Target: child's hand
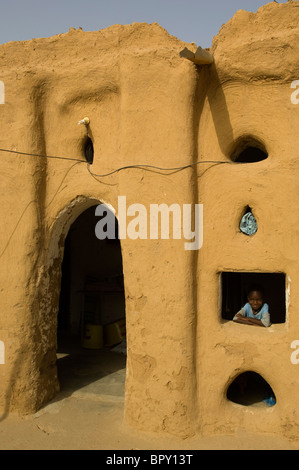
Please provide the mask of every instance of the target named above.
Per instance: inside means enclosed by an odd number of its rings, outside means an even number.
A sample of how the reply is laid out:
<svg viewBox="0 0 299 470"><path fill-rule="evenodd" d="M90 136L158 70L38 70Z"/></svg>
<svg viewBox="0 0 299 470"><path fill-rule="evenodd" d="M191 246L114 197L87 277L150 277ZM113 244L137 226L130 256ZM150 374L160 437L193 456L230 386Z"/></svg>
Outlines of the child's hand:
<svg viewBox="0 0 299 470"><path fill-rule="evenodd" d="M238 312L235 316L235 318L246 318L244 316L239 313Z"/></svg>

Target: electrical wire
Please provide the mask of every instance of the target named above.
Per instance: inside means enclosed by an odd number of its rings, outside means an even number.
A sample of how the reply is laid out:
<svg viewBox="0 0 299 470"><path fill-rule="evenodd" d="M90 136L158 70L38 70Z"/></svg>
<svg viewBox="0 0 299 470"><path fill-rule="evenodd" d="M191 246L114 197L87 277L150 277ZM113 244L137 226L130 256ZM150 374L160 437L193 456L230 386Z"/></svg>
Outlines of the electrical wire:
<svg viewBox="0 0 299 470"><path fill-rule="evenodd" d="M89 172L92 176L99 177L103 178L109 176L118 172L122 170L136 168L148 170L154 170L168 172L175 172L179 171L201 164L208 164L206 163L215 164L232 164L232 162L226 161L221 161L205 160L203 161L198 161L188 164L177 167L171 167L169 168L146 164L136 164L123 166L104 174L97 174L93 173L90 169L90 165L91 164L87 163L87 168ZM58 156L45 155L41 154L27 153L14 150L2 149L0 147L0 151L3 152L14 153L20 155L39 157L54 159L60 159L80 162L82 163L86 163L86 161L78 158Z"/></svg>
<svg viewBox="0 0 299 470"><path fill-rule="evenodd" d="M90 169L90 164L84 160L77 158L57 156L53 156L40 154L36 154L5 149L0 149L1 152L14 153L19 155L28 156L47 158L54 159L60 159L74 161L81 163L87 163L87 168L90 174L95 177L100 177L102 178L116 173L122 170L129 169L137 168L142 169L153 171L171 171L175 172L201 164L208 163L216 165L221 164L233 164L230 162L226 161L199 161L195 162L185 165L177 167L168 168L151 165L144 164L134 165L127 165L116 169L112 171L105 174L99 175L92 173ZM10 241L26 211L29 206L36 201L30 201L25 208L18 221L5 246L3 250L0 254L0 259L3 256L10 242ZM77 164L75 164L67 171L69 171ZM54 196L49 205L50 205L55 196ZM167 172L166 175L170 175ZM61 187L62 181L60 185Z"/></svg>
<svg viewBox="0 0 299 470"><path fill-rule="evenodd" d="M60 159L76 161L84 163L87 161L81 159L70 157L54 156L39 154L27 153L14 150L2 149L0 149L1 152L15 153L16 154L28 156L40 157L47 158L56 159Z"/></svg>
<svg viewBox="0 0 299 470"><path fill-rule="evenodd" d="M136 168L144 169L149 171L153 170L157 170L157 172L165 171L170 172L177 172L197 165L206 163L217 164L226 164L231 162L213 161L198 161L193 163L178 167L168 168L145 164L133 165L129 165L121 167L110 172L105 174L96 174L92 172L91 171L89 167L90 165L88 163L87 168L91 175L97 177L104 177L109 176L118 172L121 170ZM167 175L170 173L166 173Z"/></svg>

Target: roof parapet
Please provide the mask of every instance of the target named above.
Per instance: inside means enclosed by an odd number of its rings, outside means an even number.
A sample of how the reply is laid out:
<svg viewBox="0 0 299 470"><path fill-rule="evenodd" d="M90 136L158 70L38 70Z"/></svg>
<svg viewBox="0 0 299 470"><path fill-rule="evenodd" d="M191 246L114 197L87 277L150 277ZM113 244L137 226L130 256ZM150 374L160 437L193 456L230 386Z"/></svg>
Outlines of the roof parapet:
<svg viewBox="0 0 299 470"><path fill-rule="evenodd" d="M180 52L180 56L189 60L193 62L198 65L209 65L213 63L214 62L214 58L212 54L206 50L200 47L198 47L195 53L191 51L187 48L186 47Z"/></svg>

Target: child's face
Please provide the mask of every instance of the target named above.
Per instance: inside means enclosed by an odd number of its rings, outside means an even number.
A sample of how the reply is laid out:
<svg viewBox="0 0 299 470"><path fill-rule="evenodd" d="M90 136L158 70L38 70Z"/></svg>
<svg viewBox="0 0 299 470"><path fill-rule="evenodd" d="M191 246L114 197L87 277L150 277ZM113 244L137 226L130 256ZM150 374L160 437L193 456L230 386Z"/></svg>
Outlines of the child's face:
<svg viewBox="0 0 299 470"><path fill-rule="evenodd" d="M263 297L261 292L257 291L253 291L249 293L248 297L248 301L253 311L257 311L262 307L263 303Z"/></svg>

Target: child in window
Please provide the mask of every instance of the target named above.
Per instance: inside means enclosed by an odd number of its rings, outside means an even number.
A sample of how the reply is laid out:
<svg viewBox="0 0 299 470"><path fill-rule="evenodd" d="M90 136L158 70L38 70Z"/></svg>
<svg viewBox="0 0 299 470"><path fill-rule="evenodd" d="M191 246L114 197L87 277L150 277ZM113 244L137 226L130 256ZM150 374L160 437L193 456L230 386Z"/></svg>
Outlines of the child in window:
<svg viewBox="0 0 299 470"><path fill-rule="evenodd" d="M248 301L234 317L233 321L240 323L265 327L269 327L271 325L268 304L264 302L264 297L263 292L261 288L257 286L253 286L248 293L247 299Z"/></svg>

